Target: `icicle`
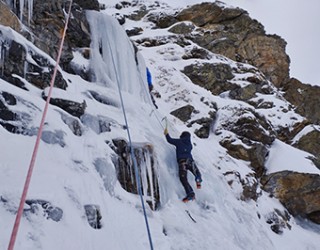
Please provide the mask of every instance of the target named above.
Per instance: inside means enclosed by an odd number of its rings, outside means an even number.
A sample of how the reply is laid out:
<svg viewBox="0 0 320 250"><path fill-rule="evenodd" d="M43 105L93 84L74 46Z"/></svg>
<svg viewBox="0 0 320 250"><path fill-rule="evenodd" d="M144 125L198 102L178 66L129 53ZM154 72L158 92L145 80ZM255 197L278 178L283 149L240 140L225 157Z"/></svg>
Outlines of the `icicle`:
<svg viewBox="0 0 320 250"><path fill-rule="evenodd" d="M147 147L143 147L139 146L134 150L135 152L135 156L138 162L139 167L139 171L141 182L144 199L151 203L153 210L155 207L155 202L156 200L154 194L154 189L153 170L154 172L152 161L152 153L151 153L149 148Z"/></svg>
<svg viewBox="0 0 320 250"><path fill-rule="evenodd" d="M153 171L155 171L155 169L152 170L152 164L151 159L152 155L151 155L149 150L146 150L146 155L145 155L147 171L148 179L149 181L150 193L152 205L153 208L155 208L155 204L154 189L153 177Z"/></svg>
<svg viewBox="0 0 320 250"><path fill-rule="evenodd" d="M4 66L3 68L4 62L4 45L2 41L1 40L1 44L0 57L0 64L1 72L1 76L3 76Z"/></svg>
<svg viewBox="0 0 320 250"><path fill-rule="evenodd" d="M28 0L28 25L30 25L30 20L32 19L33 13L33 0Z"/></svg>
<svg viewBox="0 0 320 250"><path fill-rule="evenodd" d="M1 44L0 53L0 62L1 74L3 77L4 69L4 64L5 58L10 47L10 45L11 41L4 40L0 40L0 46ZM1 35L1 30L0 33Z"/></svg>
<svg viewBox="0 0 320 250"><path fill-rule="evenodd" d="M26 75L28 71L28 63L26 59L24 62L24 79L26 79Z"/></svg>
<svg viewBox="0 0 320 250"><path fill-rule="evenodd" d="M144 156L144 152L143 149L139 149L139 157L141 162L140 163L140 171L142 184L143 190L143 194L145 198L146 199L148 195L148 184L147 179L146 164Z"/></svg>
<svg viewBox="0 0 320 250"><path fill-rule="evenodd" d="M23 20L23 14L25 6L26 5L27 5L28 15L28 25L30 25L30 20L32 19L33 13L33 0L26 0L28 2L25 2L25 0L20 0L19 1L19 16L21 23ZM12 8L15 13L16 11L16 7L17 1L15 0L6 0L7 4Z"/></svg>
<svg viewBox="0 0 320 250"><path fill-rule="evenodd" d="M20 17L21 23L23 20L23 16L24 4L24 0L19 0L20 8Z"/></svg>
<svg viewBox="0 0 320 250"><path fill-rule="evenodd" d="M130 148L128 147L127 155L130 157L127 157L128 161L128 164L130 172L130 181L131 183L135 183L135 176L134 169L133 160L130 154Z"/></svg>

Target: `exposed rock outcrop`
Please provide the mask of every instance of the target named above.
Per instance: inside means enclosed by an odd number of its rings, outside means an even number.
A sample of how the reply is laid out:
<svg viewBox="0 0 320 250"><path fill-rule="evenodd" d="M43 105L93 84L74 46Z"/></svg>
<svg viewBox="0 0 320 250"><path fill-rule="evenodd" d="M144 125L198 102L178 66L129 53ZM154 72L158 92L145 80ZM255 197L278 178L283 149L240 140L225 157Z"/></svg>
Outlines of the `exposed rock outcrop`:
<svg viewBox="0 0 320 250"><path fill-rule="evenodd" d="M184 122L186 122L190 119L192 114L195 109L192 105L187 105L171 112L170 114L171 114L179 119Z"/></svg>
<svg viewBox="0 0 320 250"><path fill-rule="evenodd" d="M213 64L206 63L202 64L197 64L189 65L184 68L183 73L187 75L191 80L192 82L209 90L214 94L217 95L225 91L235 88L234 84L228 82L228 80L231 80L234 76L231 69L230 65L226 64Z"/></svg>
<svg viewBox="0 0 320 250"><path fill-rule="evenodd" d="M62 219L63 215L63 211L61 208L54 206L49 202L44 200L38 199L37 200L33 199L34 200L26 200L25 204L29 205L29 208L23 210L26 215L28 212L35 213L39 213L40 208L43 212L43 215L48 219L50 219L56 222L58 222Z"/></svg>
<svg viewBox="0 0 320 250"><path fill-rule="evenodd" d="M81 103L76 102L59 98L51 98L50 100L50 104L57 106L64 110L68 113L76 117L80 118L84 113L87 106L86 107L86 102L84 101ZM44 101L45 100L48 98L43 94Z"/></svg>
<svg viewBox="0 0 320 250"><path fill-rule="evenodd" d="M300 81L292 77L289 82L282 87L285 93L284 97L290 102L296 106L296 112L309 119L311 123L320 125L320 112L319 105L320 87L301 83Z"/></svg>
<svg viewBox="0 0 320 250"><path fill-rule="evenodd" d="M312 128L311 126L309 127L310 131L305 133L298 141L294 142L293 146L310 153L314 155L316 157L311 159L320 170L320 129Z"/></svg>
<svg viewBox="0 0 320 250"><path fill-rule="evenodd" d="M34 12L30 27L32 31L31 37L35 45L48 54L53 58L57 58L58 49L59 49L62 32L65 22L63 9L68 6L60 0L51 1L45 4L39 0L34 0ZM70 62L73 58L72 48L83 47L90 47L90 41L89 26L86 20L85 13L80 4L80 6L75 3L72 8L72 17L69 24L60 64L67 71ZM90 5L99 4L93 0L91 4L86 1L81 1L77 1L85 8L92 6Z"/></svg>
<svg viewBox="0 0 320 250"><path fill-rule="evenodd" d="M282 171L265 176L262 180L263 188L281 201L292 215L310 219L316 223L320 224L320 176L316 174L310 174L300 173L289 171Z"/></svg>
<svg viewBox="0 0 320 250"><path fill-rule="evenodd" d="M147 16L148 20L152 22L156 25L157 28L167 28L179 21L173 16L164 12L159 13L161 14L157 13L152 13Z"/></svg>
<svg viewBox="0 0 320 250"><path fill-rule="evenodd" d="M100 210L100 207L97 205L91 204L87 204L89 205L84 205L85 213L89 224L92 228L97 229L101 229L102 227L101 220L102 218Z"/></svg>
<svg viewBox="0 0 320 250"><path fill-rule="evenodd" d="M8 26L19 32L32 42L39 48L53 58L57 58L57 55L60 44L62 32L65 22L64 9L66 9L68 4L60 0L56 0L45 3L39 0L33 0L33 15L31 20L28 20L27 9L25 10L22 22L29 27L29 33L25 30L21 30L19 21L15 14L9 10L7 5L1 2L1 8L5 14L0 20L0 24ZM87 21L84 9L99 9L99 4L97 0L92 1L78 0L72 5L72 17L69 22L67 33L60 62L60 66L67 71L72 71L68 65L73 58L72 48L89 47L91 41L88 22ZM18 10L20 8L16 7L14 9Z"/></svg>
<svg viewBox="0 0 320 250"><path fill-rule="evenodd" d="M237 143L236 143L232 140L225 139L222 141L220 141L220 144L228 150L228 154L237 159L239 159L250 162L251 169L252 168L255 172L255 174L256 178L260 178L264 175L266 171L265 166L266 158L269 152L267 148L267 147L260 143L254 143L250 146Z"/></svg>
<svg viewBox="0 0 320 250"><path fill-rule="evenodd" d="M244 176L240 176L242 175L237 171L229 171L225 173L224 174L224 175L227 180L227 182L231 188L241 185L242 189L242 191L239 195L240 195L240 199L245 201L252 200L257 200L261 194L261 190L259 191L258 192L259 187L259 183L255 177L250 173Z"/></svg>
<svg viewBox="0 0 320 250"><path fill-rule="evenodd" d="M241 58L240 61L249 63L255 66L261 70L275 86L280 87L284 85L289 79L289 66L290 60L288 56L285 52L286 43L283 39L278 36L272 35L263 35L251 34L247 36L239 46L236 52L237 55Z"/></svg>
<svg viewBox="0 0 320 250"><path fill-rule="evenodd" d="M184 28L184 35L199 45L215 53L221 54L236 61L252 64L258 68L278 87L284 85L289 79L289 66L290 60L285 51L286 42L280 37L273 35L266 35L263 26L255 20L251 19L246 11L238 8L227 8L222 3L205 3L194 5L181 11L175 18L179 21L190 21L199 27L192 30L192 34ZM175 20L170 21L166 25L172 25Z"/></svg>
<svg viewBox="0 0 320 250"><path fill-rule="evenodd" d="M21 30L21 26L20 22L18 18L11 10L3 1L0 1L0 14L1 12L0 19L0 24L6 26L8 26L15 30L15 31L20 32Z"/></svg>
<svg viewBox="0 0 320 250"><path fill-rule="evenodd" d="M149 198L146 199L152 209L157 209L160 204L160 198L157 168L157 162L154 153L152 145L146 144L133 145L134 148L133 151L136 159L132 159L130 151L131 151L126 141L117 139L114 139L113 143L115 147L113 148L118 155L118 159L114 162L116 167L118 179L122 187L127 191L131 193L138 194L138 188L135 176L136 176L134 165L133 161L136 161L139 173L141 183L142 193Z"/></svg>
<svg viewBox="0 0 320 250"><path fill-rule="evenodd" d="M74 0L74 3L78 4L81 8L90 10L94 10L99 11L100 9L100 5L98 1L99 0Z"/></svg>
<svg viewBox="0 0 320 250"><path fill-rule="evenodd" d="M281 211L277 209L276 208L273 212L269 213L266 217L266 222L271 225L270 226L271 230L277 234L282 234L286 228L291 229L291 225L288 223L291 217L287 211Z"/></svg>
<svg viewBox="0 0 320 250"><path fill-rule="evenodd" d="M32 104L7 92L0 92L0 123L5 129L11 133L27 135L31 136L37 134L37 128L33 127L32 122L31 123L34 113L38 111L38 108ZM17 105L25 105L27 108L27 112L16 111L12 111L11 108Z"/></svg>
<svg viewBox="0 0 320 250"><path fill-rule="evenodd" d="M265 118L261 116L253 110L249 109L243 109L239 108L241 109L236 109L232 110L232 119L224 123L220 124L221 128L226 130L231 131L237 135L243 142L249 145L253 142L259 142L265 145L269 145L273 142L276 137L272 127L269 123Z"/></svg>
<svg viewBox="0 0 320 250"><path fill-rule="evenodd" d="M0 100L0 124L10 132L14 132L17 130L16 126L12 125L10 121L15 121L17 116L17 114L16 114L7 108L5 104Z"/></svg>

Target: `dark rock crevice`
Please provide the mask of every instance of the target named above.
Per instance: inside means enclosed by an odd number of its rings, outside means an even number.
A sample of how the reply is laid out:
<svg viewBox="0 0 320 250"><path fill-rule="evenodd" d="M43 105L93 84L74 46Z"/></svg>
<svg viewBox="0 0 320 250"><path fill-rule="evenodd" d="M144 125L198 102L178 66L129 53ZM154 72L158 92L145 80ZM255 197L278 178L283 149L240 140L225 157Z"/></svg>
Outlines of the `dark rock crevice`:
<svg viewBox="0 0 320 250"><path fill-rule="evenodd" d="M138 169L141 183L140 184L142 191L143 195L147 197L146 199L148 203L152 209L157 209L160 205L160 197L157 164L156 158L154 154L153 146L149 144L145 144L133 145L134 148L133 151L136 159L132 159L130 149L126 141L124 140L115 139L113 142L114 147L112 147L118 155L118 159L113 163L115 163L118 179L122 187L127 191L134 194L138 194L138 188L135 176L136 175L133 161L135 160L137 164Z"/></svg>

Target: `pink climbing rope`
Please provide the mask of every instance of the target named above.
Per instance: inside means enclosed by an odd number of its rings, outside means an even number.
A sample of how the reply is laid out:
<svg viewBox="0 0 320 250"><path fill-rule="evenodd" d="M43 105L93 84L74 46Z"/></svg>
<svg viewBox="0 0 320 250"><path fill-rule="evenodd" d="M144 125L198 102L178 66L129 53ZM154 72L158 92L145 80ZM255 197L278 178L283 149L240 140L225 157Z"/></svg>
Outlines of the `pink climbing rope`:
<svg viewBox="0 0 320 250"><path fill-rule="evenodd" d="M56 62L54 70L50 84L48 95L42 117L37 136L36 141L33 152L28 171L23 190L19 206L11 236L8 248L8 250L13 250L17 235L22 215L23 209L27 194L31 179L38 151L40 141L47 112L49 104L51 97L52 91L56 76L61 56L66 33L69 20L69 17L71 12L72 0L71 0L69 6L68 13L65 24L60 45Z"/></svg>

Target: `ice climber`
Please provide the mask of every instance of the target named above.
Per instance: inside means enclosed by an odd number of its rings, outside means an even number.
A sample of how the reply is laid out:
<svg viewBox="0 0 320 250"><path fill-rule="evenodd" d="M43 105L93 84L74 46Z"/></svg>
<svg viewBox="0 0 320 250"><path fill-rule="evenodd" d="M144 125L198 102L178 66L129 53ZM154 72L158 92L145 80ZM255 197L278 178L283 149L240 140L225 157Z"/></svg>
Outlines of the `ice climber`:
<svg viewBox="0 0 320 250"><path fill-rule="evenodd" d="M150 72L148 68L147 66L146 70L147 80L150 96L153 103L157 110L158 108L158 107L155 102L154 98L152 94L153 86L152 81L152 77Z"/></svg>
<svg viewBox="0 0 320 250"><path fill-rule="evenodd" d="M187 202L195 199L195 194L191 186L188 181L187 174L187 170L191 171L195 178L197 188L200 189L202 180L201 174L194 161L191 153L192 149L191 136L189 132L185 131L180 135L180 138L174 139L176 138L171 138L168 132L167 128L165 128L164 133L168 142L176 147L176 156L179 167L179 177L182 184L184 188L186 193L186 197L181 201Z"/></svg>

